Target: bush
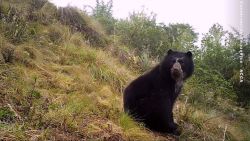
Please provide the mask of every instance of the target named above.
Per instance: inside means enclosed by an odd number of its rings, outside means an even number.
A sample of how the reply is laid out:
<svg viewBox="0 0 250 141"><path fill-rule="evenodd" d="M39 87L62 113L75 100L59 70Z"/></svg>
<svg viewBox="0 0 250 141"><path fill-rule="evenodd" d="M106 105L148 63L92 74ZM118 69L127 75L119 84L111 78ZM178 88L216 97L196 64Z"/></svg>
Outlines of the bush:
<svg viewBox="0 0 250 141"><path fill-rule="evenodd" d="M17 12L17 9L13 7L9 7L8 12L8 14L3 16L3 25L4 33L5 37L9 39L12 43L17 44L26 41L28 38L29 31L28 30L28 25L25 19L22 15L21 16L18 10Z"/></svg>
<svg viewBox="0 0 250 141"><path fill-rule="evenodd" d="M48 1L46 0L31 0L30 2L31 8L37 10L42 8Z"/></svg>
<svg viewBox="0 0 250 141"><path fill-rule="evenodd" d="M57 14L57 10L56 6L51 3L47 2L38 10L37 8L34 12L32 16L34 18L30 18L34 20L35 19L42 23L42 24L46 25L51 24L56 20Z"/></svg>
<svg viewBox="0 0 250 141"><path fill-rule="evenodd" d="M93 10L93 16L98 22L102 24L105 29L106 33L110 35L113 34L114 34L114 29L115 19L113 17L112 12L113 2L111 1L107 2L107 4L104 3L104 1L101 1L101 2L98 0L96 1L96 5L94 9Z"/></svg>
<svg viewBox="0 0 250 141"><path fill-rule="evenodd" d="M161 57L165 55L165 51L171 46L168 46L168 37L165 31L161 26L156 23L155 15L149 15L151 16L146 15L143 11L138 13L134 13L126 20L121 20L116 23L115 32L119 37L121 42L126 45L136 50L136 55L142 56L141 55L145 52L147 52L149 56L158 57L156 56Z"/></svg>
<svg viewBox="0 0 250 141"><path fill-rule="evenodd" d="M4 43L0 45L0 49L1 61L3 63L12 63L14 58L14 49L15 49L13 45L5 43Z"/></svg>
<svg viewBox="0 0 250 141"><path fill-rule="evenodd" d="M29 67L34 68L35 66L35 60L39 60L37 59L40 58L40 55L36 49L28 46L18 46L14 51L14 61L18 63L23 64L27 67Z"/></svg>
<svg viewBox="0 0 250 141"><path fill-rule="evenodd" d="M230 101L235 100L235 93L231 84L223 78L223 76L218 72L214 70L211 70L203 68L197 67L194 74L187 82L184 88L184 89L183 93L189 97L189 100L192 105L195 106L203 108L212 109L217 109L225 111L231 107L228 104Z"/></svg>
<svg viewBox="0 0 250 141"><path fill-rule="evenodd" d="M0 121L4 121L9 122L13 120L14 118L14 113L7 107L0 107Z"/></svg>
<svg viewBox="0 0 250 141"><path fill-rule="evenodd" d="M74 30L79 31L84 30L82 29L86 28L87 24L85 20L82 16L78 10L72 7L68 7L64 8L59 8L58 11L58 18L61 23L68 25Z"/></svg>
<svg viewBox="0 0 250 141"><path fill-rule="evenodd" d="M63 34L64 34L60 27L57 25L53 25L49 27L48 32L49 39L54 43L57 44L61 43L63 40Z"/></svg>

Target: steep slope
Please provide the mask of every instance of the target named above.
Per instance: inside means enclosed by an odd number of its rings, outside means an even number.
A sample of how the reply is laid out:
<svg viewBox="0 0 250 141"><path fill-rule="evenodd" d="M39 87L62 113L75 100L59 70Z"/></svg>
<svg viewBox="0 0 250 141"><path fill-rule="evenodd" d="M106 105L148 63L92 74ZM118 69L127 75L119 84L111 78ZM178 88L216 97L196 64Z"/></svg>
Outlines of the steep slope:
<svg viewBox="0 0 250 141"><path fill-rule="evenodd" d="M18 1L13 1L10 5L5 1L0 1L3 2L1 6L2 18L1 23L0 46L1 52L0 57L1 61L0 68L0 102L0 139L3 140L100 140L147 140L168 139L153 134L146 130L141 126L135 123L126 115L122 111L122 91L128 81L132 80L136 74L129 70L108 52L91 47L96 40L89 41L93 36L83 36L83 32L89 35L85 30L74 30L70 27L63 25L58 21L52 18L54 24L47 24L45 18L51 18L43 14L44 11L34 11L38 15L43 15L39 19L28 21L27 17L23 17L27 9L20 16L19 9L27 8L29 3L19 5ZM88 28L91 34L98 34L98 32L92 31ZM74 12L70 11L68 13L72 14ZM40 20L45 20L43 24ZM14 17L18 14L19 17Z"/></svg>
<svg viewBox="0 0 250 141"><path fill-rule="evenodd" d="M41 26L41 30L38 34L42 37L46 36L47 32L54 32L46 30L49 28L56 28L65 29L61 33L67 33L67 37L65 37L63 42L58 45L52 44L50 38L45 37L43 42L30 41L16 46L12 45L1 35L1 48L2 52L9 52L10 60L4 59L4 63L0 66L1 90L1 114L0 118L4 120L1 124L0 133L1 139L6 140L52 139L61 140L83 140L87 139L100 140L125 140L123 139L141 140L158 138L141 127L136 125L128 116L122 113L122 106L121 91L127 82L133 78L134 74L128 70L109 54L99 49L94 49L85 44L84 41L79 33L70 33L68 29L59 24L51 27Z"/></svg>

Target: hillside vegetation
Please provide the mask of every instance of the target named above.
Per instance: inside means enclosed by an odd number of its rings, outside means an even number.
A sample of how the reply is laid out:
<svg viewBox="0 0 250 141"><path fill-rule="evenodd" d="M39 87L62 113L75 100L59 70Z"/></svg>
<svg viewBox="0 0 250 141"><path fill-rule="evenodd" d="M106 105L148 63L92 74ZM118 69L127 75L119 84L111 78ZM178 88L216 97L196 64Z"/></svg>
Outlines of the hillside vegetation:
<svg viewBox="0 0 250 141"><path fill-rule="evenodd" d="M106 4L98 1L92 15L88 15L82 11L72 7L58 8L45 0L0 0L0 140L102 140L109 141L136 140L140 141L167 140L207 140L211 141L224 140L250 140L250 132L249 97L245 97L249 92L249 72L245 71L245 81L244 86L238 86L238 77L237 64L232 64L229 59L234 53L234 49L228 50L222 47L220 40L222 27L216 24L211 28L211 32L204 36L202 49L197 48L194 43L197 39L197 35L188 24L157 25L154 16L148 16L143 13L134 13L128 20L117 20L112 17L112 1ZM132 118L123 112L122 93L127 84L140 75L154 66L162 57L169 48L185 51L190 50L194 52L196 65L194 77L187 81L180 97L175 107L175 119L182 129L181 137L175 137L171 135L162 135L148 130L142 124L134 122ZM234 34L228 33L230 39L228 44L238 49L241 40ZM245 52L249 51L249 42L245 41L244 46ZM244 68L249 68L249 62L244 59ZM179 31L184 34L175 34L174 30ZM228 55L226 59L216 57ZM231 68L233 72L227 71Z"/></svg>

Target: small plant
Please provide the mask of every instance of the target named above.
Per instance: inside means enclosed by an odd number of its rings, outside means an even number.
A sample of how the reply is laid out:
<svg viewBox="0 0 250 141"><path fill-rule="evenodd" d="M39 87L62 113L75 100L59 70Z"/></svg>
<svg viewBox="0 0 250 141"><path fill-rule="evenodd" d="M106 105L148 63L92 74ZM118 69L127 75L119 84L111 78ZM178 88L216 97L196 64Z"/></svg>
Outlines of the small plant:
<svg viewBox="0 0 250 141"><path fill-rule="evenodd" d="M84 45L85 45L84 39L82 35L80 33L76 33L72 35L70 39L70 43L71 41L76 47L80 47Z"/></svg>
<svg viewBox="0 0 250 141"><path fill-rule="evenodd" d="M14 112L13 112L7 107L0 107L0 121L10 122L11 121L14 119Z"/></svg>
<svg viewBox="0 0 250 141"><path fill-rule="evenodd" d="M8 44L4 44L4 46L0 48L0 55L1 55L3 60L1 60L5 63L13 63L14 55L14 47L12 45Z"/></svg>
<svg viewBox="0 0 250 141"><path fill-rule="evenodd" d="M34 76L33 78L34 80L32 86L32 88L30 92L30 96L35 99L37 99L41 98L41 96L40 92L36 90L37 80L37 76Z"/></svg>
<svg viewBox="0 0 250 141"><path fill-rule="evenodd" d="M51 26L49 29L48 35L50 40L54 43L57 44L61 43L63 40L63 33L61 29L57 26Z"/></svg>
<svg viewBox="0 0 250 141"><path fill-rule="evenodd" d="M7 14L1 13L3 24L3 28L5 37L10 40L13 44L18 44L27 40L29 36L28 24L26 21L24 16L20 14L20 12L17 8L10 6L9 5L7 12L8 10Z"/></svg>
<svg viewBox="0 0 250 141"><path fill-rule="evenodd" d="M49 1L45 0L31 0L30 4L32 8L36 9L40 9Z"/></svg>
<svg viewBox="0 0 250 141"><path fill-rule="evenodd" d="M42 7L41 9L36 9L34 10L38 10L33 13L34 17L38 18L38 22L39 20L43 25L47 25L52 24L55 20L56 22L57 10L56 6L48 2L46 2Z"/></svg>
<svg viewBox="0 0 250 141"><path fill-rule="evenodd" d="M120 125L123 129L124 130L126 131L133 128L137 128L137 125L136 124L131 117L130 118L127 114L123 114L120 116L119 123Z"/></svg>

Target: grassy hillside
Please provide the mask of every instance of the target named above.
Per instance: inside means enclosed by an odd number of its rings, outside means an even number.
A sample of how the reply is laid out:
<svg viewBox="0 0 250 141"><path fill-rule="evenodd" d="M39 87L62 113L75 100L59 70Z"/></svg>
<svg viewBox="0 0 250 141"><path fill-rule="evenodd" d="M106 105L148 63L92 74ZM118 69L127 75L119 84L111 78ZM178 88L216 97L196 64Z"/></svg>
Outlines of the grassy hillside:
<svg viewBox="0 0 250 141"><path fill-rule="evenodd" d="M47 2L42 0L25 0L21 2L16 0L0 0L0 7L1 18L0 25L0 140L107 140L111 141L124 140L177 140L172 135L161 135L152 132L146 129L140 124L134 122L130 117L123 113L122 104L122 92L125 86L140 74L136 67L131 67L131 61L133 65L134 59L130 57L123 51L127 48L111 43L112 39L103 32L103 28L94 20L75 9L71 8L59 9ZM234 106L232 102L218 98L216 102L207 100L203 102L202 95L199 102L203 104L198 104L193 100L202 89L198 84L196 77L188 81L179 102L176 104L175 115L177 121L183 129L183 133L178 139L183 140L250 140L249 125L249 116L248 111Z"/></svg>

